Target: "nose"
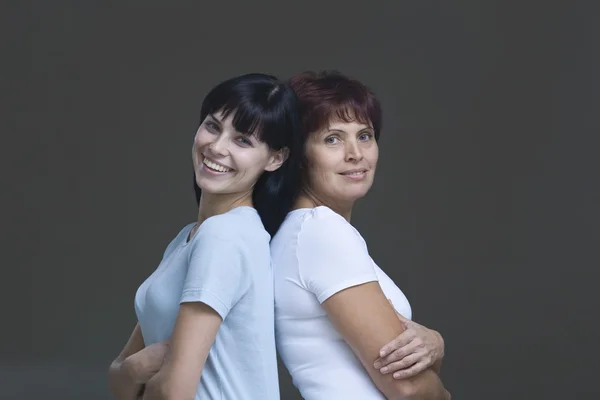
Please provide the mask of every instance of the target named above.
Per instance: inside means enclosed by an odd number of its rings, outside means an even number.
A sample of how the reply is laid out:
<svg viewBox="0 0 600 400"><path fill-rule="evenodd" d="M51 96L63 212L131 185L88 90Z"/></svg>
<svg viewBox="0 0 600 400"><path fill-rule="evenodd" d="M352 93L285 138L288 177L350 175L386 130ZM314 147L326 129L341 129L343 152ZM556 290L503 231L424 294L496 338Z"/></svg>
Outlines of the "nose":
<svg viewBox="0 0 600 400"><path fill-rule="evenodd" d="M363 158L362 152L359 145L356 141L348 141L346 145L346 156L345 158L347 162L358 162L362 160Z"/></svg>
<svg viewBox="0 0 600 400"><path fill-rule="evenodd" d="M222 135L218 135L215 139L208 147L211 153L212 153L216 156L226 156L228 153L228 148L226 135L220 134Z"/></svg>

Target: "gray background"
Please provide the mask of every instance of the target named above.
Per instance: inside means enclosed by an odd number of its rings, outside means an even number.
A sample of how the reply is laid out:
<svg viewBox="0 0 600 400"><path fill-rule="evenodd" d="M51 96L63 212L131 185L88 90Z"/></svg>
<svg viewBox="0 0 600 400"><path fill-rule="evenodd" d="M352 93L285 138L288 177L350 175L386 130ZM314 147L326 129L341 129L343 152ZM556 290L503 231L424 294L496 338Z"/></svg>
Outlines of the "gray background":
<svg viewBox="0 0 600 400"><path fill-rule="evenodd" d="M2 239L0 399L109 399L105 375L110 361L119 353L135 323L133 299L136 288L156 266L166 245L182 226L195 218L195 203L190 181L190 149L202 98L211 85L234 75L252 71L269 72L285 77L305 69L336 68L369 84L378 94L385 108L379 172L371 194L359 204L353 221L368 241L373 256L410 298L416 320L441 331L448 347L442 376L454 399L597 399L598 307L592 275L598 266L599 193L596 162L598 125L599 63L597 13L591 3L398 1L359 3L249 2L164 2L22 1L1 3L0 38L2 45L1 125ZM299 398L282 368L282 399Z"/></svg>

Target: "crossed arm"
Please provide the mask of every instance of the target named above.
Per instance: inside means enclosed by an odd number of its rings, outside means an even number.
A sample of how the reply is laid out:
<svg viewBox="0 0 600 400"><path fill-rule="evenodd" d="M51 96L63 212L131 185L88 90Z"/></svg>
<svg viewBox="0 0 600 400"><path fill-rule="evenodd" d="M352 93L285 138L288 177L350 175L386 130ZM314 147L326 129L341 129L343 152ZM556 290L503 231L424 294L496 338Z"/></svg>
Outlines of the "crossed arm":
<svg viewBox="0 0 600 400"><path fill-rule="evenodd" d="M415 375L404 379L395 379L391 374L382 374L373 364L380 359L380 352L383 346L402 334L405 328L386 298L377 282L369 282L360 285L351 287L334 294L322 303L331 321L358 357L374 383L388 400L405 400L409 399L428 400L447 400L451 398L449 393L444 387L436 372L430 367Z"/></svg>
<svg viewBox="0 0 600 400"><path fill-rule="evenodd" d="M144 348L144 342L139 324L136 325L125 346L119 355L111 364L109 368L109 386L111 391L116 398L120 400L135 400L143 387L142 371L144 372L151 370L151 355L155 354L156 348ZM143 367L138 370L138 366ZM162 358L160 361L162 365Z"/></svg>
<svg viewBox="0 0 600 400"><path fill-rule="evenodd" d="M220 315L212 308L201 302L181 303L179 312L172 335L170 348L160 369L147 383L143 396L143 400L193 400L195 396L204 366L210 350L222 321Z"/></svg>
<svg viewBox="0 0 600 400"><path fill-rule="evenodd" d="M400 313L396 312L397 317L399 318L405 329L401 334L383 347L380 352L381 356L374 362L374 367L384 374L388 373L393 375L395 379L404 379L414 376L430 367L439 375L441 371L441 367L444 354L444 340L440 333L432 329L428 328L402 316Z"/></svg>
<svg viewBox="0 0 600 400"><path fill-rule="evenodd" d="M182 303L173 336L175 346L170 346L171 340L155 343L145 347L139 324L134 329L125 347L111 365L109 371L109 382L112 393L120 400L131 400L161 398L169 397L169 387L174 384L186 394L195 392L208 352L221 322L220 318L216 312L202 303ZM421 372L432 369L424 375L431 375L431 371L439 374L444 348L443 340L440 334L405 318L396 312L390 323L387 319L385 325L401 332L378 350L375 336L368 341L374 345L369 347L372 354L384 354L371 363L373 371L367 370L385 381L379 383L394 386L389 377L397 379L413 378L418 385L431 380L436 381L435 377L423 378L416 378ZM369 284L365 284L366 288L357 287L347 289L324 302L324 306L340 330L351 336L357 336L352 330L363 329L364 325L357 318L357 314L352 304L370 292L378 292ZM344 314L349 312L348 307L352 310L349 316L355 322L346 327L339 327L346 324ZM414 389L418 391L418 386L406 389L403 382L398 389L407 390ZM182 376L177 373L179 368L186 370ZM191 357L188 361L187 355L199 355ZM394 314L384 310L384 314ZM149 382L149 388L144 387Z"/></svg>
<svg viewBox="0 0 600 400"><path fill-rule="evenodd" d="M194 399L199 381L209 352L222 321L218 313L204 303L199 302L181 303L173 333L170 340L153 344L145 348L138 323L132 333L128 342L122 352L111 365L109 371L109 382L112 393L120 400L161 400L165 399L188 400Z"/></svg>
<svg viewBox="0 0 600 400"><path fill-rule="evenodd" d="M386 297L379 282L373 261L369 255L366 244L354 228L342 216L324 211L314 218L304 222L302 230L298 237L298 270L304 286L316 296L333 324L360 361L375 385L387 399L400 400L412 399L429 400L446 400L451 397L442 384L437 374L430 368L425 369L415 375L395 380L392 374L380 372L381 364L388 363L389 357L381 353L381 348L406 331L405 326L397 316L394 309Z"/></svg>

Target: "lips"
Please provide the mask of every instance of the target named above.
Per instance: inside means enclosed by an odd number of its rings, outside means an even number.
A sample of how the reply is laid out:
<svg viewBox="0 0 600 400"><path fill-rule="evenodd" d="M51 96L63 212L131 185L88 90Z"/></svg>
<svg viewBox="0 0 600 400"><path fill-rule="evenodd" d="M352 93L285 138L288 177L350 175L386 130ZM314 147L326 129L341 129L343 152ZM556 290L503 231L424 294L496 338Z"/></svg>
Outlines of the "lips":
<svg viewBox="0 0 600 400"><path fill-rule="evenodd" d="M216 171L226 173L224 172L229 172L233 171L233 169L218 163L212 160L205 156L204 156L202 161L204 165L211 169Z"/></svg>
<svg viewBox="0 0 600 400"><path fill-rule="evenodd" d="M348 176L356 176L361 175L367 172L367 169L363 168L358 168L360 169L354 169L350 170L340 173L341 175Z"/></svg>

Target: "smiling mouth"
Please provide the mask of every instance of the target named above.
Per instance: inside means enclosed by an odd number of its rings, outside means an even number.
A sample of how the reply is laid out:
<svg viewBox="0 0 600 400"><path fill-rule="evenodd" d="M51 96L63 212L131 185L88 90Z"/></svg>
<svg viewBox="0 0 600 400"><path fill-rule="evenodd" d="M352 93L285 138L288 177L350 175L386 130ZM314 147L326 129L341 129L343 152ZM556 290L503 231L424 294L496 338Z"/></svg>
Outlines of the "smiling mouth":
<svg viewBox="0 0 600 400"><path fill-rule="evenodd" d="M364 174L368 171L365 169L360 169L356 170L348 171L341 173L340 174L340 175L349 176L359 176Z"/></svg>
<svg viewBox="0 0 600 400"><path fill-rule="evenodd" d="M204 165L210 169L215 171L224 173L233 171L233 169L226 167L215 162L209 159L205 156L204 156L202 161Z"/></svg>

